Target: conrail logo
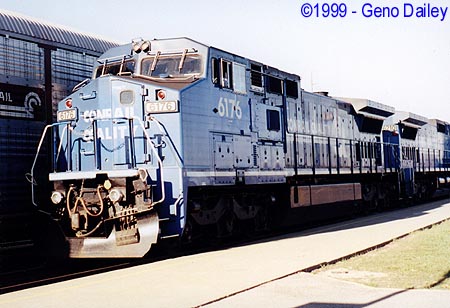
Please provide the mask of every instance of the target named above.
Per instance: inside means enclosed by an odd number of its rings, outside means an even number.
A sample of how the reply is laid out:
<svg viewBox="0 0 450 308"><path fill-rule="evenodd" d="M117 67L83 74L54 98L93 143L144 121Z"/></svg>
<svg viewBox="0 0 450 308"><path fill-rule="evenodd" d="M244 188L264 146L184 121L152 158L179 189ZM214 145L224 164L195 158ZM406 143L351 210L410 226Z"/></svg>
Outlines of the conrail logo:
<svg viewBox="0 0 450 308"><path fill-rule="evenodd" d="M7 84L0 83L0 117L19 118L26 119L39 120L43 120L43 108L42 103L44 95L42 89L8 84Z"/></svg>

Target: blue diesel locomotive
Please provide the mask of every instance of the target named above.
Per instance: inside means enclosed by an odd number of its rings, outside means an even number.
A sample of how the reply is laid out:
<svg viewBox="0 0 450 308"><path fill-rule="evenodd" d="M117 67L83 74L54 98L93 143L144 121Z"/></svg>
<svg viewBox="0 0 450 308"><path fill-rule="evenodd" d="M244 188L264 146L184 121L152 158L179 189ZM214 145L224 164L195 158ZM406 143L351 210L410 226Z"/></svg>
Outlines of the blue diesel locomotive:
<svg viewBox="0 0 450 308"><path fill-rule="evenodd" d="M56 123L46 126L37 154L49 135L53 145L53 171L48 176L54 187L51 197L52 205L45 209L58 223L69 245L69 257L140 257L146 254L152 245L163 239L176 238L188 241L201 232L219 237L225 237L243 229L262 230L278 224L298 223L309 209L332 209L338 212L345 205L373 207L386 206L400 198L428 198L440 186L447 185L449 148L449 124L408 113L396 112L394 108L366 99L333 98L324 93L310 93L301 89L300 77L243 57L184 38L158 40L135 40L130 44L110 49L98 59L91 79L79 84L71 95L59 103Z"/></svg>

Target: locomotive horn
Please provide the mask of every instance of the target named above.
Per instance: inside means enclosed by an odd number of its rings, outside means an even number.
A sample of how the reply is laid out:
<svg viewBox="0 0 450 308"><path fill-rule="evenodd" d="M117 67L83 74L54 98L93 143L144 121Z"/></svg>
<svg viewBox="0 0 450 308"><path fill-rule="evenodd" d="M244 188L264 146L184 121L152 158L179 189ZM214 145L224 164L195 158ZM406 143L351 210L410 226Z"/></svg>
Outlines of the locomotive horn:
<svg viewBox="0 0 450 308"><path fill-rule="evenodd" d="M132 46L134 52L137 53L143 52L147 52L150 50L151 46L151 45L150 41L146 40L147 41L141 41L137 42L133 41Z"/></svg>

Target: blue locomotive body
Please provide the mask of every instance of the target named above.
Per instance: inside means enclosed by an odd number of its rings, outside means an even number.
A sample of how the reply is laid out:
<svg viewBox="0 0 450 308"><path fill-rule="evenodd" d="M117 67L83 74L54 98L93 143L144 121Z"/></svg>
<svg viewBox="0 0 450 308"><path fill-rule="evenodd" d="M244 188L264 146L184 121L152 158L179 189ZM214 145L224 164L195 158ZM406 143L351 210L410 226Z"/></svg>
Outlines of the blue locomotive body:
<svg viewBox="0 0 450 308"><path fill-rule="evenodd" d="M415 139L423 121L417 120L411 124L398 124L394 108L372 101L338 98L302 91L300 77L230 53L185 38L147 41L139 40L127 45L112 49L99 58L91 81L81 84L77 91L59 103L56 123L48 126L43 136L51 133L54 147L53 172L48 176L54 187L51 212L60 225L69 244L71 257L141 257L148 251L151 245L164 238L192 238L198 230L213 231L217 237L227 236L243 228L264 229L295 216L282 214L325 205L354 204L364 203L373 206L398 198L430 193L439 181L446 183L448 148L443 143L437 150L440 156L434 162L417 159L425 153L427 136ZM448 137L448 124L441 123L440 133ZM394 139L397 134L407 137ZM436 127L429 123L431 132Z"/></svg>

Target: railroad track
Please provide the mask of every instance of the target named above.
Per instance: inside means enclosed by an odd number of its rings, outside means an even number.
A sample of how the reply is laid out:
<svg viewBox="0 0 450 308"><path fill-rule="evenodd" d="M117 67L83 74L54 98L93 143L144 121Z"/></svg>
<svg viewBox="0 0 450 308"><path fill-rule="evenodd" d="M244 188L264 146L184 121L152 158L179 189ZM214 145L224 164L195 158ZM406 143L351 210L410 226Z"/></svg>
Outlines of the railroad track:
<svg viewBox="0 0 450 308"><path fill-rule="evenodd" d="M62 261L51 264L47 263L38 267L15 270L5 273L0 274L0 294L6 293L39 286L45 285L102 273L125 268L149 262L149 260L119 260L65 260L63 265Z"/></svg>
<svg viewBox="0 0 450 308"><path fill-rule="evenodd" d="M7 272L0 273L0 294L41 286L102 273L142 265L167 259L196 254L215 250L226 249L234 246L243 245L247 245L262 240L266 240L270 238L320 226L331 230L336 228L336 222L342 227L351 226L354 219L347 218L346 219L332 220L320 223L286 228L279 230L257 234L250 237L242 237L227 239L218 242L208 243L198 243L192 246L174 250L169 247L163 247L159 249L153 249L147 257L140 259L49 259L40 263L36 262L31 266L13 269ZM329 227L325 226L329 223ZM372 213L369 216L376 214Z"/></svg>

